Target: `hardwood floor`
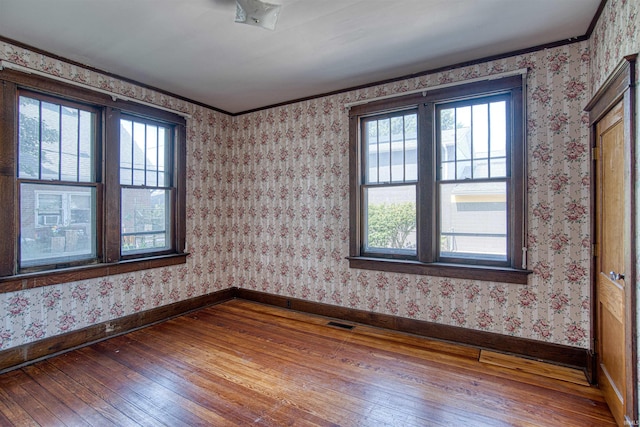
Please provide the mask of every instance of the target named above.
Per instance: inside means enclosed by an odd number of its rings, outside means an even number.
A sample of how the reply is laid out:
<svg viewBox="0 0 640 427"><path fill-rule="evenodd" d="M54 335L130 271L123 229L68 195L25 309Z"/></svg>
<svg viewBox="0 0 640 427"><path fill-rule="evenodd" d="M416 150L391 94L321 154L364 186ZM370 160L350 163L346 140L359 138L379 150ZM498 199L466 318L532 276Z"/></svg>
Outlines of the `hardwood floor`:
<svg viewBox="0 0 640 427"><path fill-rule="evenodd" d="M190 426L194 425L349 426L603 426L616 425L599 391L559 368L559 376L565 380L554 379L554 368L526 362L522 370L511 360L500 355L487 355L481 363L479 350L359 325L351 329L328 325L329 319L239 300L233 300L0 375L0 425Z"/></svg>

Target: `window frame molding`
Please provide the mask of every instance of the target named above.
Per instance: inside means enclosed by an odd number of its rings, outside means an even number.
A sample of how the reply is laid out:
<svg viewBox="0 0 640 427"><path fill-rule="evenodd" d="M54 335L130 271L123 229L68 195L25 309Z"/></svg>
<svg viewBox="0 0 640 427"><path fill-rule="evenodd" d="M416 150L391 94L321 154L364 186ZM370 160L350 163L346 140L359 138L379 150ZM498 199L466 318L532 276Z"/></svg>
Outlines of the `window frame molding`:
<svg viewBox="0 0 640 427"><path fill-rule="evenodd" d="M11 237L0 248L0 293L117 274L184 263L189 254L185 251L186 237L186 118L161 108L157 109L113 96L49 78L8 69L0 69L0 230L11 230ZM103 197L97 197L96 211L102 212L102 221L96 224L97 253L101 254L95 263L36 271L19 268L17 237L20 233L17 167L18 143L17 119L18 115L18 94L20 90L28 91L69 101L98 107L101 111L98 120L99 137L102 142L96 152L96 176L98 192L105 191ZM119 159L119 143L104 143L114 137L119 141L119 122L116 116L121 113L169 124L174 128L174 148L172 162L176 190L175 201L171 214L174 231L172 235L172 250L163 252L153 252L136 257L120 256L119 203L120 185L117 174L105 173L105 162ZM113 191L119 195L114 199ZM111 167L119 167L117 162Z"/></svg>
<svg viewBox="0 0 640 427"><path fill-rule="evenodd" d="M526 177L527 171L525 123L526 117L524 98L526 87L526 74L473 82L463 82L459 84L411 94L354 105L349 108L349 121L350 243L348 260L351 268L410 274L522 284L526 284L530 270L526 269ZM436 194L436 134L435 105L440 104L495 95L501 93L511 93L512 140L522 142L511 144L511 156L509 160L509 179L512 183L507 190L511 213L507 219L510 233L507 244L510 258L504 267L472 263L457 264L437 261L435 257L437 250L433 233L437 233ZM418 175L416 217L418 230L417 260L403 259L396 257L375 257L363 253L362 238L363 207L362 202L362 168L361 119L386 113L412 109L418 108L418 151ZM421 145L432 149L420 149ZM520 120L516 120L516 115L522 116Z"/></svg>

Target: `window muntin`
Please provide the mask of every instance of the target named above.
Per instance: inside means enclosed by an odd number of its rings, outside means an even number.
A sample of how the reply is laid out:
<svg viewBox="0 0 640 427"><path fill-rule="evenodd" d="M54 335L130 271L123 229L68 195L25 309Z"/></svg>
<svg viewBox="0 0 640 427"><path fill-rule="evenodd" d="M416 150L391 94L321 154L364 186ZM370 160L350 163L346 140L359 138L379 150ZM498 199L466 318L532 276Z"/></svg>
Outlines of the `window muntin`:
<svg viewBox="0 0 640 427"><path fill-rule="evenodd" d="M151 187L169 187L171 175L165 167L170 167L170 163L172 148L171 140L172 130L170 126L152 122L143 121L134 117L124 116L120 121L120 181L122 185L129 185Z"/></svg>
<svg viewBox="0 0 640 427"><path fill-rule="evenodd" d="M392 183L413 182L417 181L417 112L409 111L388 115L375 116L363 119L364 158L365 184L385 184Z"/></svg>
<svg viewBox="0 0 640 427"><path fill-rule="evenodd" d="M525 237L525 181L526 169L523 118L522 75L420 92L350 107L350 169L351 202L350 207L350 267L386 271L525 283L527 274L523 248ZM415 185L416 242L414 251L403 253L389 244L371 245L369 205L373 188L383 190L404 185ZM386 146L366 138L388 134L379 130L378 122L374 133L365 123L415 112L417 119L416 181L395 180L393 172L384 174L388 181L380 180L379 165L388 166L378 160Z"/></svg>
<svg viewBox="0 0 640 427"><path fill-rule="evenodd" d="M171 249L171 215L172 207L171 164L172 130L170 126L159 123L123 115L120 121L120 172L121 194L121 251L123 255L128 255L143 252L161 251Z"/></svg>
<svg viewBox="0 0 640 427"><path fill-rule="evenodd" d="M87 278L183 263L186 259L185 246L186 216L186 179L185 120L177 114L130 102L116 100L109 96L57 82L35 75L0 70L0 111L4 112L3 131L0 136L0 221L8 235L0 247L0 285L35 287L68 281L72 278ZM163 233L165 249L144 247L134 253L122 254L120 162L120 118L128 116L142 123L152 123L170 130L168 155L145 168L167 188L149 187L163 194L168 202L165 217L158 220L157 213L150 214L152 231ZM93 231L74 241L80 227L86 229L86 223ZM141 187L145 189L152 179L150 175ZM25 274L29 274L28 283L21 283ZM53 256L52 245L60 256ZM38 202L44 210L38 214ZM39 243L35 246L37 227ZM88 240L91 250L83 246ZM162 240L157 236L155 247ZM46 193L54 196L47 201ZM39 202L36 190L42 195Z"/></svg>
<svg viewBox="0 0 640 427"><path fill-rule="evenodd" d="M22 90L18 99L18 177L20 200L20 211L19 267L24 268L52 265L62 263L94 260L97 254L96 239L96 192L97 184L95 178L96 127L97 111L93 108ZM83 213L79 218L78 202L82 204Z"/></svg>
<svg viewBox="0 0 640 427"><path fill-rule="evenodd" d="M28 93L19 97L19 158L18 177L25 179L47 180L75 182L91 182L95 180L94 165L96 114L95 110L84 109L64 103L60 100L53 101L48 98L39 99L37 95Z"/></svg>
<svg viewBox="0 0 640 427"><path fill-rule="evenodd" d="M440 243L437 254L438 260L446 262L464 262L468 260L480 260L506 263L508 254L508 220L507 187L509 180L507 172L508 147L510 142L509 96L501 95L436 105L436 152L441 155L437 157L438 233L436 239Z"/></svg>

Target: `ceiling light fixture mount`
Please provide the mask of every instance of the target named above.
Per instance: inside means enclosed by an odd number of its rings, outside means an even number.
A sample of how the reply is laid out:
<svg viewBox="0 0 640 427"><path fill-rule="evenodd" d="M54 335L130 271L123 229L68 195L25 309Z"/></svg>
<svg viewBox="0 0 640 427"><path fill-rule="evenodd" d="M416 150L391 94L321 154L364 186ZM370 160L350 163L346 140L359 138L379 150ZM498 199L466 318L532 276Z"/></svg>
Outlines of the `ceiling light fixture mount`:
<svg viewBox="0 0 640 427"><path fill-rule="evenodd" d="M275 26L278 18L281 6L279 5L268 3L258 0L236 0L236 13L235 22L256 26L271 30L275 30Z"/></svg>

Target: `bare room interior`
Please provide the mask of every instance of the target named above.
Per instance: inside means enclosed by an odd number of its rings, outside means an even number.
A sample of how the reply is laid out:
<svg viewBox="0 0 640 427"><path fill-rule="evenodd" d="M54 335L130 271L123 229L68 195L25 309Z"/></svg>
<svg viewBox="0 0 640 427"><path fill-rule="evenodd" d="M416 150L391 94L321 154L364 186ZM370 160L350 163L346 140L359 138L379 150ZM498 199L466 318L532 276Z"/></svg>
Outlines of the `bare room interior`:
<svg viewBox="0 0 640 427"><path fill-rule="evenodd" d="M639 425L638 248L640 165L637 55L640 50L640 0L300 0L86 1L0 0L0 426L126 425L519 426Z"/></svg>

